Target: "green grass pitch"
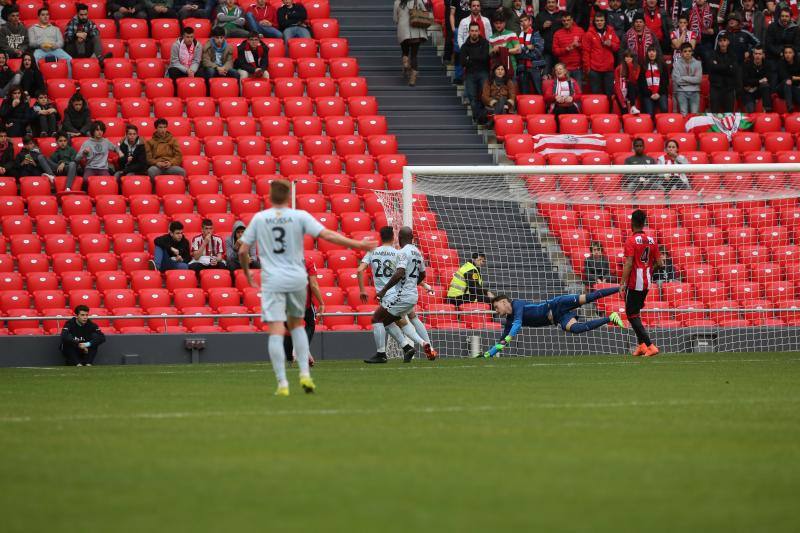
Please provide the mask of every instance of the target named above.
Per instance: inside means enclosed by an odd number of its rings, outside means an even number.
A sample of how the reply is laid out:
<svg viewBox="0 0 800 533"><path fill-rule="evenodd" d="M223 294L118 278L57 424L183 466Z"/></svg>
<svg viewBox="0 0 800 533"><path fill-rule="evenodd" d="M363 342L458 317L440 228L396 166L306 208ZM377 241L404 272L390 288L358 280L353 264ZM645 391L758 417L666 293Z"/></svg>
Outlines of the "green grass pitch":
<svg viewBox="0 0 800 533"><path fill-rule="evenodd" d="M267 364L19 369L0 369L0 512L3 532L51 532L436 531L780 532L800 529L797 512L800 492L800 354L792 353L665 355L649 360L610 356L590 356L399 362L375 367L356 362L322 362L314 370L319 393L305 396L298 387L296 369L291 371L292 396L273 398L274 377Z"/></svg>

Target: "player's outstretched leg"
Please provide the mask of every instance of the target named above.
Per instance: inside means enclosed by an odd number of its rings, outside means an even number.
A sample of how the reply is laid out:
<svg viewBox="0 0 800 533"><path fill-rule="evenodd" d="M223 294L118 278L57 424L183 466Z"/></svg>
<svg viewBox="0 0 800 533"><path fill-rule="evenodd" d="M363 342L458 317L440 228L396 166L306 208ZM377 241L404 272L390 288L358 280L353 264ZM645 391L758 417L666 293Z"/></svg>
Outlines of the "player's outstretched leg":
<svg viewBox="0 0 800 533"><path fill-rule="evenodd" d="M591 303L599 299L615 294L619 292L619 287L610 287L608 288L601 289L580 295L582 296L579 299L582 306L588 303Z"/></svg>
<svg viewBox="0 0 800 533"><path fill-rule="evenodd" d="M278 387L275 394L278 396L289 396L289 391L288 382L286 377L285 362L285 354L283 342L283 335L270 334L268 342L268 350L270 358L276 377L278 383Z"/></svg>
<svg viewBox="0 0 800 533"><path fill-rule="evenodd" d="M568 333L577 334L584 333L596 329L605 325L611 323L619 327L625 327L617 312L612 312L609 316L584 322L579 322L575 319L570 320L565 329Z"/></svg>
<svg viewBox="0 0 800 533"><path fill-rule="evenodd" d="M429 360L435 360L439 353L433 348L426 328L424 324L414 312L413 314L409 315L409 320L420 337L423 341L423 348Z"/></svg>

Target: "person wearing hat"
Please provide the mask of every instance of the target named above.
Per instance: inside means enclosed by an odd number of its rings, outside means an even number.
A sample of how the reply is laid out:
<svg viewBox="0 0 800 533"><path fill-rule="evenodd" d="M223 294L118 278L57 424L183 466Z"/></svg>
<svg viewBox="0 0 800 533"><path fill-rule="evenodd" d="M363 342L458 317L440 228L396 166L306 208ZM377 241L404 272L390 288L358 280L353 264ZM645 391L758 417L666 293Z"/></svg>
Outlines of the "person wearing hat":
<svg viewBox="0 0 800 533"><path fill-rule="evenodd" d="M739 72L737 60L730 46L730 39L727 33L723 33L718 36L716 48L710 59L708 68L710 84L710 99L711 113L728 113L733 112L735 99L736 89L739 79Z"/></svg>
<svg viewBox="0 0 800 533"><path fill-rule="evenodd" d="M646 26L644 15L640 12L634 14L632 27L626 32L625 41L627 47L633 54L636 62L640 65L644 63L646 56L646 52L649 47L654 46L657 50L659 55L661 55L661 47L657 36Z"/></svg>
<svg viewBox="0 0 800 533"><path fill-rule="evenodd" d="M739 14L742 29L749 31L758 39L759 43L765 43L766 31L768 25L765 20L765 15L763 11L756 8L756 4L755 0L741 0L741 9L735 13Z"/></svg>
<svg viewBox="0 0 800 533"><path fill-rule="evenodd" d="M717 37L718 42L720 35L728 35L730 42L730 49L740 66L744 61L749 58L753 47L759 44L759 40L750 32L741 28L741 16L737 13L733 13L728 17L726 28L719 33Z"/></svg>

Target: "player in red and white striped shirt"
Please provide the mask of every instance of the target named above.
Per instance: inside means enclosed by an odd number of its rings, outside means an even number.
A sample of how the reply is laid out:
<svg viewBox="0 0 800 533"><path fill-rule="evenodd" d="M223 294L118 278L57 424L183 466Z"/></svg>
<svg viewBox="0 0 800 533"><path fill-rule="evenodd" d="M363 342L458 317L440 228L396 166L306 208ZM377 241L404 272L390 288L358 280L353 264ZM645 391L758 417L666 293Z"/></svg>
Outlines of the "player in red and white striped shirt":
<svg viewBox="0 0 800 533"><path fill-rule="evenodd" d="M659 351L657 346L653 344L646 330L641 321L640 312L644 305L651 283L653 270L663 267L656 238L644 231L646 220L645 212L638 209L632 213L631 220L632 234L627 238L624 248L625 259L622 276L622 283L620 287L620 294L625 302L625 309L629 322L637 337L637 348L633 351L633 356L655 356Z"/></svg>

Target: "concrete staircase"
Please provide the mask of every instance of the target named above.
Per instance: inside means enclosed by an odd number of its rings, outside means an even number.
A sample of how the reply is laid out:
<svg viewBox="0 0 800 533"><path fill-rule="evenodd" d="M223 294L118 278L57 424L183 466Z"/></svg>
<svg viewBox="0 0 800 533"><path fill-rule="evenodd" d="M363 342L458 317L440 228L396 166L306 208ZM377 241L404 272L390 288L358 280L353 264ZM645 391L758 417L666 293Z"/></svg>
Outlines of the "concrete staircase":
<svg viewBox="0 0 800 533"><path fill-rule="evenodd" d="M473 124L443 65L433 41L441 44L442 38L440 33L421 46L419 54L419 75L416 87L409 87L402 75L400 49L396 36L396 28L392 18L393 0L378 0L368 3L358 0L332 0L331 15L339 20L340 35L348 39L351 56L358 59L361 75L367 79L371 95L377 97L380 113L387 117L389 133L397 136L400 151L406 155L411 165L487 165L495 163L483 136Z"/></svg>

